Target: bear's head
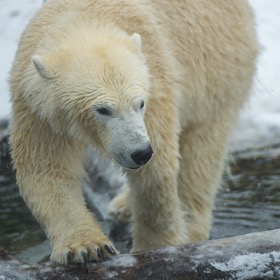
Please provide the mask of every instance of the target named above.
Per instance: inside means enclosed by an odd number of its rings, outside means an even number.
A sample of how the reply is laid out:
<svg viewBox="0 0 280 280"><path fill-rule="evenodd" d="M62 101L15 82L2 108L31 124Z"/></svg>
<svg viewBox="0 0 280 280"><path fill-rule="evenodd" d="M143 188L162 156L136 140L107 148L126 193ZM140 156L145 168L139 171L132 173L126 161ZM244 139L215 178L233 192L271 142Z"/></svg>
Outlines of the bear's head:
<svg viewBox="0 0 280 280"><path fill-rule="evenodd" d="M153 153L144 121L144 115L148 100L149 86L149 74L141 48L141 38L139 34L116 37L104 38L97 40L86 38L81 42L70 42L59 47L56 51L45 54L37 54L32 57L33 72L36 68L36 83L37 93L32 98L32 106L40 113L41 117L47 119L55 133L65 133L87 143L91 143L102 151L108 159L113 159L123 167L131 169L137 169L148 162Z"/></svg>

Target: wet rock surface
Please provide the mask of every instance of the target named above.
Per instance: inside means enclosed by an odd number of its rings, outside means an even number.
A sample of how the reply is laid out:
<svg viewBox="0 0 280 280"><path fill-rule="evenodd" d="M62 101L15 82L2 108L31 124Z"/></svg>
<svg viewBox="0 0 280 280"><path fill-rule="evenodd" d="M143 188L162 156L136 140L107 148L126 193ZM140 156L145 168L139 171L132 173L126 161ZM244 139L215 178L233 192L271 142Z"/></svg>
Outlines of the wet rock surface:
<svg viewBox="0 0 280 280"><path fill-rule="evenodd" d="M280 144L268 143L251 148L231 152L229 163L231 174L227 172L224 177L224 185L217 198L216 208L214 212L214 223L210 239L214 239L280 228L280 185L279 181L280 159ZM4 124L0 131L0 246L6 249L20 260L29 263L35 263L41 261L48 261L50 250L49 243L39 225L32 216L19 194L11 164L8 149L8 134ZM131 238L129 224L121 224L109 220L107 213L108 202L126 185L126 180L120 171L107 163L100 160L96 153L91 149L86 167L90 178L90 182L84 182L83 186L88 206L95 214L102 225L105 232L114 242L118 250L122 253L128 253L131 247Z"/></svg>
<svg viewBox="0 0 280 280"><path fill-rule="evenodd" d="M65 279L69 280L74 279L103 279L152 280L156 279L163 280L197 279L206 280L266 280L279 279L280 275L280 230L269 231L216 240L211 240L183 246L162 248L154 251L141 252L132 254L124 254L118 255L111 259L100 263L93 262L81 265L72 264L65 266L59 266L48 262L39 264L25 264L16 260L5 251L0 249L0 278L17 280L28 279Z"/></svg>
<svg viewBox="0 0 280 280"><path fill-rule="evenodd" d="M224 175L224 187L218 195L216 202L216 208L214 212L214 223L211 237L215 239L225 237L280 228L280 143L272 143L268 141L261 145L230 153L230 174Z"/></svg>

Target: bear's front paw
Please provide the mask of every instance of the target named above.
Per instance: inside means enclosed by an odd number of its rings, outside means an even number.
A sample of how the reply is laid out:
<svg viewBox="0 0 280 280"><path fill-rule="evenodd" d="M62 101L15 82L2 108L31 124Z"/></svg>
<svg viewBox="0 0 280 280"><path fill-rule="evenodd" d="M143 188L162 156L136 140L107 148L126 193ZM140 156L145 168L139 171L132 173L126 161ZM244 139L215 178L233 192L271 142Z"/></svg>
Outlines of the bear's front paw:
<svg viewBox="0 0 280 280"><path fill-rule="evenodd" d="M93 238L92 236L87 236L83 235L79 240L72 240L71 245L70 242L65 241L53 246L53 250L50 259L54 262L62 264L73 263L84 263L90 261L99 261L110 258L115 255L119 253L115 248L113 244L104 236L104 238L100 239Z"/></svg>

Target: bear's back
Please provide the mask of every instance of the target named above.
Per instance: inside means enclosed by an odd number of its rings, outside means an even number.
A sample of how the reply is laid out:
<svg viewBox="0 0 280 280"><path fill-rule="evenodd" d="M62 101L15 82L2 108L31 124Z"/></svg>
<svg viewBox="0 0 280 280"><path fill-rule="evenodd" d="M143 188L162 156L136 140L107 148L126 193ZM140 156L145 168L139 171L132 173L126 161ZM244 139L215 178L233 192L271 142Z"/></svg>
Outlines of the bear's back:
<svg viewBox="0 0 280 280"><path fill-rule="evenodd" d="M258 51L258 46L254 28L254 21L250 7L246 0L220 0L216 1L200 0L171 1L165 0L122 1L62 0L48 0L28 26L22 36L17 55L17 64L13 66L10 79L11 85L12 99L14 94L21 94L22 85L18 81L23 81L26 70L31 62L31 56L40 49L48 50L54 48L82 22L90 25L92 21L104 24L114 25L129 34L136 32L142 35L143 51L147 58L147 62L154 81L163 86L171 85L179 98L178 103L182 111L188 109L193 118L197 119L201 117L201 111L205 111L205 116L219 110L214 106L222 106L229 100L239 106L246 98L247 93L229 90L242 81L242 76L250 76L255 70L255 61ZM200 116L195 116L198 111Z"/></svg>

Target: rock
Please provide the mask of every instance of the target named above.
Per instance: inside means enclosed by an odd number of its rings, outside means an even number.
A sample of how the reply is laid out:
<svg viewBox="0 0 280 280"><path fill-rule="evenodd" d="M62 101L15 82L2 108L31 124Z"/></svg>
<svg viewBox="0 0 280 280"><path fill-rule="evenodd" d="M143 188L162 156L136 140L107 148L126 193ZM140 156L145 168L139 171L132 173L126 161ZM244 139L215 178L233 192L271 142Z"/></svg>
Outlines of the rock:
<svg viewBox="0 0 280 280"><path fill-rule="evenodd" d="M101 263L90 263L82 265L57 266L50 263L26 265L14 259L4 250L0 250L0 278L7 279L65 279L69 280L74 279L115 279L138 280L170 279L183 280L189 279L222 280L230 279L247 280L251 279L258 280L280 279L280 230L269 231L222 239L202 242L195 244L177 247L169 247L153 251L130 254L123 254Z"/></svg>

